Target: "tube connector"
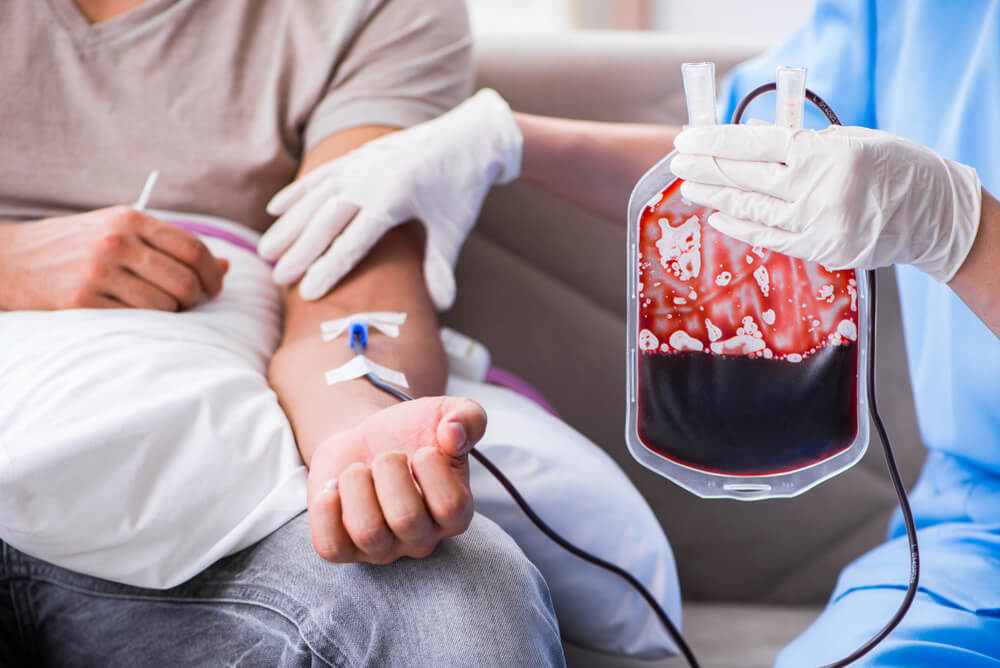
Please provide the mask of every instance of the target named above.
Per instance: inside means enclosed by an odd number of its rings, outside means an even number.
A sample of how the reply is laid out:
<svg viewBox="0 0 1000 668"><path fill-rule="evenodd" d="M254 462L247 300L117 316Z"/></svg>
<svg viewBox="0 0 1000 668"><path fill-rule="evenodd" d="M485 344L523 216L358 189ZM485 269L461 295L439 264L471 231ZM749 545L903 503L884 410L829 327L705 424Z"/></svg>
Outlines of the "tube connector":
<svg viewBox="0 0 1000 668"><path fill-rule="evenodd" d="M350 346L357 353L366 348L368 344L368 323L365 321L352 321L349 326Z"/></svg>
<svg viewBox="0 0 1000 668"><path fill-rule="evenodd" d="M681 68L688 113L688 127L717 125L716 104L715 73L714 63L708 62L700 63L682 63Z"/></svg>
<svg viewBox="0 0 1000 668"><path fill-rule="evenodd" d="M806 74L807 68L779 66L776 73L776 93L777 99L776 106L775 125L793 130L800 129L803 124Z"/></svg>

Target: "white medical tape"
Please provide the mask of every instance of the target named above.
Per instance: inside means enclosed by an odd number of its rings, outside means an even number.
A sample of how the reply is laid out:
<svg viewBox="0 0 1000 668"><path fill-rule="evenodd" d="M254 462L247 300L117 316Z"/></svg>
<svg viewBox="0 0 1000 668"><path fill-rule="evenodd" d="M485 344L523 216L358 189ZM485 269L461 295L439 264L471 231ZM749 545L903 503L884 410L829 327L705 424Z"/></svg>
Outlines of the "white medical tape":
<svg viewBox="0 0 1000 668"><path fill-rule="evenodd" d="M338 368L325 372L324 376L328 385L332 385L362 377L369 373L382 380L404 388L410 388L404 373L387 368L376 363L361 355L354 357L348 362Z"/></svg>
<svg viewBox="0 0 1000 668"><path fill-rule="evenodd" d="M391 337L395 338L399 336L399 326L403 324L407 317L407 313L385 312L371 312L367 313L359 313L338 319L321 322L321 330L323 334L323 339L326 343L336 338L347 330L352 322L367 322L370 326Z"/></svg>
<svg viewBox="0 0 1000 668"><path fill-rule="evenodd" d="M400 329L398 325L390 324L385 324L369 321L366 324L386 335L393 338L398 338L400 333ZM343 328L323 333L321 338L325 342L332 341L338 337L349 327L351 323L347 323ZM366 322L361 320L354 320L350 322Z"/></svg>

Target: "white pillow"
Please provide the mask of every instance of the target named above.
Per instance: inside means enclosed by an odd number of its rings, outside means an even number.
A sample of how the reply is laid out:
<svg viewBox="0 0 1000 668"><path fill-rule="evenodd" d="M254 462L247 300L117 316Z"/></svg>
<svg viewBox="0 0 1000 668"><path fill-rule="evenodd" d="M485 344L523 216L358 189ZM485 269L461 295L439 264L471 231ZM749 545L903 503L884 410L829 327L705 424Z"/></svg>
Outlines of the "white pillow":
<svg viewBox="0 0 1000 668"><path fill-rule="evenodd" d="M646 502L614 461L596 445L525 397L503 388L450 377L447 394L470 397L483 405L488 415L487 432L477 448L510 479L541 518L567 541L631 573L655 596L675 624L680 628L681 608L679 588L673 554L660 525ZM624 580L565 551L534 526L484 467L472 462L472 488L477 511L495 521L511 535L540 570L548 583L564 639L582 647L607 653L654 659L678 652L645 600Z"/></svg>
<svg viewBox="0 0 1000 668"><path fill-rule="evenodd" d="M287 420L265 378L266 367L280 337L281 297L270 278L270 267L251 252L215 238L202 237L212 252L231 261L222 295L184 313L168 313L136 309L0 313L0 538L26 553L75 571L138 586L164 588L184 582L220 558L262 539L305 508L306 475ZM215 219L179 214L178 218L210 223L255 243L256 235L244 228Z"/></svg>

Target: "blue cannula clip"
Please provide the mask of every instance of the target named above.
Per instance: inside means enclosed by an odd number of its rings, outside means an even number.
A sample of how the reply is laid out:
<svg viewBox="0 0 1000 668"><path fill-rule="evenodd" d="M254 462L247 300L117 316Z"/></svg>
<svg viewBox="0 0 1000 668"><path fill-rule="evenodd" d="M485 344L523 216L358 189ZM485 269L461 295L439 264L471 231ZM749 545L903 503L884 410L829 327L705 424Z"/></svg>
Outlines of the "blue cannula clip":
<svg viewBox="0 0 1000 668"><path fill-rule="evenodd" d="M368 326L367 322L361 321L352 321L349 326L349 331L350 347L354 350L357 342L359 344L361 349L366 349L368 342Z"/></svg>

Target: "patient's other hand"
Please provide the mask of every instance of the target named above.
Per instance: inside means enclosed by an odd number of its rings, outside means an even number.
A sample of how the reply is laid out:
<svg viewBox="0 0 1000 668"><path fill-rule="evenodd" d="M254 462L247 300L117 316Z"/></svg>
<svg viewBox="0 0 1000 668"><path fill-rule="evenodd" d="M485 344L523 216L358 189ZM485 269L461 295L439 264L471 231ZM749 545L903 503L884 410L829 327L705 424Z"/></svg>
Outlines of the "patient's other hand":
<svg viewBox="0 0 1000 668"><path fill-rule="evenodd" d="M314 547L322 558L339 563L364 562L384 564L405 556L420 558L430 555L440 540L466 531L475 511L469 483L468 453L485 432L486 416L481 406L468 399L435 396L397 404L371 415L357 426L333 436L319 445L313 453L309 477L309 513Z"/></svg>
<svg viewBox="0 0 1000 668"><path fill-rule="evenodd" d="M191 233L127 206L117 206L76 215L44 219L32 223L0 225L0 308L7 310L51 310L75 308L140 308L173 311L193 307L202 296L215 297L221 290L223 277L229 266L227 260L214 257L205 245Z"/></svg>

